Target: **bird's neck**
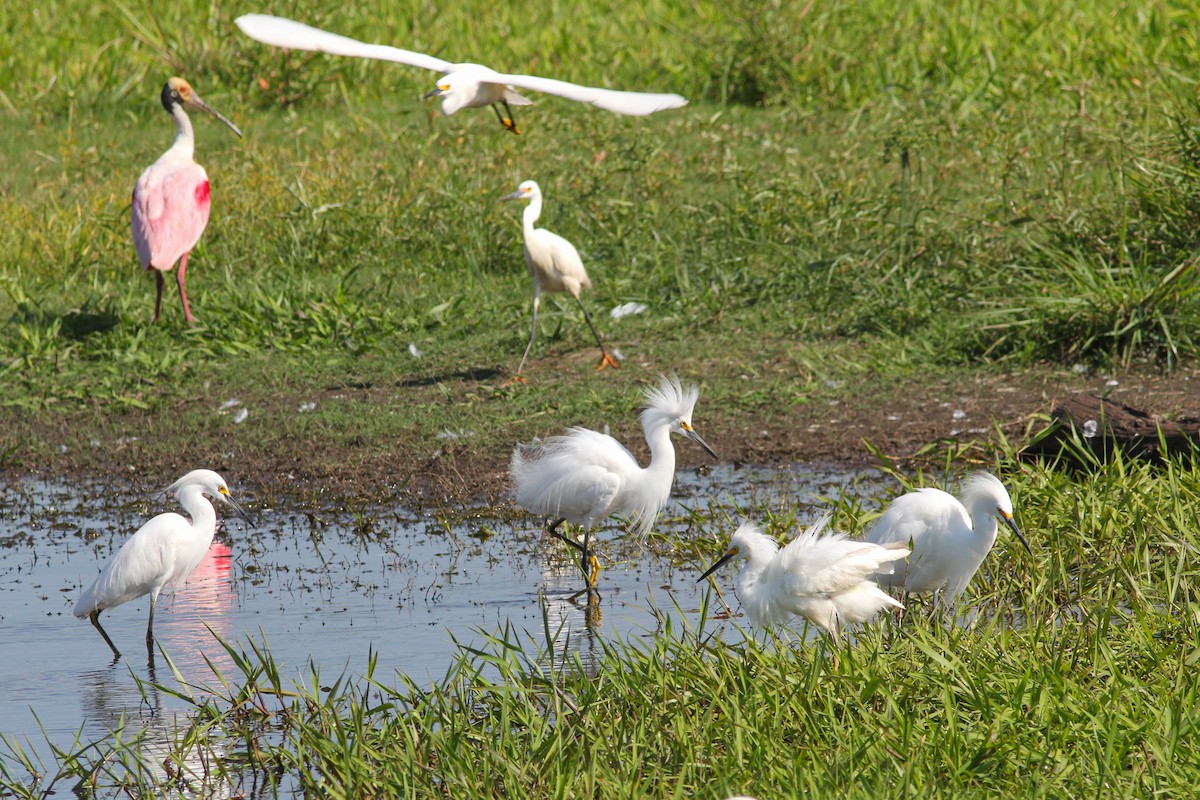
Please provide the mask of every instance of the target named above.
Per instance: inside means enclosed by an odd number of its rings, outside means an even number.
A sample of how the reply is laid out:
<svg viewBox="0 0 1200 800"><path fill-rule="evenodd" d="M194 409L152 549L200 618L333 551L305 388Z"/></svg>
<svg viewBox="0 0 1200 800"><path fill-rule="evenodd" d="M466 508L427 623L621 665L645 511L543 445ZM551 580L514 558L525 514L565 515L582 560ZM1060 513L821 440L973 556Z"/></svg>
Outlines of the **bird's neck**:
<svg viewBox="0 0 1200 800"><path fill-rule="evenodd" d="M763 573L778 551L777 545L765 538L757 538L747 544L746 549L746 562L737 575L735 582L739 597L744 605L758 600L757 595L750 589L762 580ZM761 612L766 613L765 605Z"/></svg>
<svg viewBox="0 0 1200 800"><path fill-rule="evenodd" d="M194 132L187 114L179 104L173 104L170 112L175 122L176 128L176 134L175 139L171 147L167 152L171 157L189 160L194 160Z"/></svg>
<svg viewBox="0 0 1200 800"><path fill-rule="evenodd" d="M664 482L668 492L673 481L676 463L676 456L669 429L664 425L644 426L644 434L651 453L651 459L649 465L646 469L647 477L656 482Z"/></svg>
<svg viewBox="0 0 1200 800"><path fill-rule="evenodd" d="M973 532L977 539L986 543L989 549L996 539L998 532L998 521L996 517L994 502L988 499L964 503L971 518Z"/></svg>
<svg viewBox="0 0 1200 800"><path fill-rule="evenodd" d="M542 210L542 198L539 195L530 201L523 213L523 226L525 235L528 236L532 234L536 222L539 218Z"/></svg>
<svg viewBox="0 0 1200 800"><path fill-rule="evenodd" d="M181 505L191 518L193 530L200 535L212 536L216 529L216 513L213 504L204 496L202 487L191 485L180 490L177 498Z"/></svg>

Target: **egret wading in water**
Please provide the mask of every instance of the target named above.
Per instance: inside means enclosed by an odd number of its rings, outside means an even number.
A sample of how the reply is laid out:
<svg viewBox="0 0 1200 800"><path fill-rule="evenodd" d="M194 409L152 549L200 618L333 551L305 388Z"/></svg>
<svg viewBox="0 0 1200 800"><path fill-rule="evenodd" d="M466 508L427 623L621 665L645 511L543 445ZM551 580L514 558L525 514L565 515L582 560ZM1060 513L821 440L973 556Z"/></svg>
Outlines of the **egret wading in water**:
<svg viewBox="0 0 1200 800"><path fill-rule="evenodd" d="M908 595L934 592L947 610L951 608L968 585L995 543L998 531L998 521L1002 520L1032 556L1032 552L1013 519L1013 504L1007 491L997 477L985 472L979 472L968 477L963 483L960 500L937 488L921 488L895 498L863 538L876 544L902 543L911 547L912 554L907 563L888 573L878 575L878 583L888 587L904 587L906 604Z"/></svg>
<svg viewBox="0 0 1200 800"><path fill-rule="evenodd" d="M249 523L249 518L244 510L231 496L224 478L211 470L199 469L188 473L165 490L173 493L192 520L175 513L165 513L152 518L130 537L105 565L96 579L80 595L73 612L78 619L88 618L118 659L121 654L99 622L101 612L145 595L150 594L150 607L146 638L147 649L152 653L154 616L159 593L165 586L176 587L183 583L202 561L213 539L217 522L215 508L206 495L228 505Z"/></svg>
<svg viewBox="0 0 1200 800"><path fill-rule="evenodd" d="M836 644L843 626L868 620L885 607L901 608L901 604L879 588L873 577L894 568L894 564L909 554L909 549L901 542L882 545L851 540L843 534L826 530L830 517L826 515L782 548L752 523L744 523L735 531L724 554L701 575L697 582L702 581L727 562L746 560L735 580L737 596L752 624L765 628L783 624L798 615L830 634Z"/></svg>
<svg viewBox="0 0 1200 800"><path fill-rule="evenodd" d="M164 86L161 95L162 105L175 121L176 135L173 145L141 174L132 193L131 226L136 250L143 269L155 271L157 288L154 321L159 321L164 282L163 274L179 262L177 281L186 320L189 324L194 322L186 293L185 279L188 257L206 227L210 214L210 184L205 170L194 161L194 132L186 111L202 111L222 121L241 138L241 131L224 116L204 103L184 79L172 76Z"/></svg>
<svg viewBox="0 0 1200 800"><path fill-rule="evenodd" d="M264 14L247 14L234 21L245 34L256 41L282 48L322 52L328 54L389 61L443 73L426 97L440 97L443 115L451 115L464 108L492 107L502 125L514 134L519 133L509 105L530 105L531 101L517 93L516 89L527 89L593 105L622 115L643 116L659 111L686 106L687 100L676 94L650 93L613 90L581 86L563 81L533 76L501 73L482 65L471 63L456 64L428 55L385 45L370 44L315 28L292 20Z"/></svg>
<svg viewBox="0 0 1200 800"><path fill-rule="evenodd" d="M580 297L581 289L591 287L591 282L577 250L571 243L562 237L543 228L534 227L542 212L543 196L539 186L534 180L521 182L516 191L504 196L501 200L527 200L528 204L523 213L523 231L525 260L533 280L533 308L530 335L516 374L512 380L523 380L522 371L534 341L541 293L569 293L578 304L602 354L596 368L601 370L607 366L618 367L618 363L605 348L589 314Z"/></svg>
<svg viewBox="0 0 1200 800"><path fill-rule="evenodd" d="M611 436L575 426L564 435L550 437L538 446L516 445L510 466L516 504L528 511L547 518L547 531L581 553L581 566L589 594L594 590L600 565L590 550L590 532L593 525L616 513L629 516L632 531L641 536L649 532L669 496L674 477L676 460L670 433L680 433L698 444L715 459L719 457L692 427L691 417L700 392L695 385L682 386L678 378L663 376L658 386L645 389L647 405L640 417L651 456L649 466L642 468L628 450ZM558 530L564 522L584 526L582 545Z"/></svg>

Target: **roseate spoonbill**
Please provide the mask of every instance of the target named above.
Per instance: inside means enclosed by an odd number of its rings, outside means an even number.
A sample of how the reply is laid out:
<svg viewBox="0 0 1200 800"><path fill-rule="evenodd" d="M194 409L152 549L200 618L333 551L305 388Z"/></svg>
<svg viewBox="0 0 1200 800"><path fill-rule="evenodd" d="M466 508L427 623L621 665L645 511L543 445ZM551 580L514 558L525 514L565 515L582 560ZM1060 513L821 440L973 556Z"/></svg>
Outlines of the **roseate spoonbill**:
<svg viewBox="0 0 1200 800"><path fill-rule="evenodd" d="M184 78L171 77L160 92L162 105L175 121L176 135L173 145L141 174L133 191L131 217L133 238L142 268L155 271L157 287L154 321L159 319L164 281L163 274L179 262L177 279L186 320L190 324L194 322L186 294L185 277L188 256L206 227L210 212L210 188L206 171L194 161L194 132L186 111L201 111L212 115L226 124L241 138L241 132L231 121L204 103Z"/></svg>
<svg viewBox="0 0 1200 800"><path fill-rule="evenodd" d="M693 440L714 458L718 456L692 427L691 416L700 392L695 385L681 386L678 378L663 376L658 386L645 389L647 406L640 415L651 456L650 464L643 469L625 447L609 435L579 427L570 428L565 435L553 436L536 446L518 444L512 455L510 467L516 505L547 518L547 532L581 552L581 565L589 593L594 589L600 565L590 551L590 527L613 514L629 515L633 531L642 536L650 530L668 498L675 474L675 452L669 435L675 431ZM569 538L558 529L565 522L584 526L583 545Z"/></svg>
<svg viewBox="0 0 1200 800"><path fill-rule="evenodd" d="M539 185L531 180L521 183L515 192L500 198L504 200L529 200L523 213L524 259L533 278L533 312L529 339L514 380L521 380L523 367L535 339L537 316L542 292L564 292L572 295L579 305L602 353L596 369L602 369L607 366L618 367L618 363L605 348L589 314L580 297L581 290L592 286L578 251L568 240L543 228L535 228L534 224L541 216L543 197Z"/></svg>
<svg viewBox="0 0 1200 800"><path fill-rule="evenodd" d="M482 65L470 63L455 64L432 56L384 45L367 44L351 38L328 32L288 19L262 14L247 14L234 21L245 34L256 41L282 48L322 52L329 54L389 61L443 73L426 97L441 97L443 114L450 115L463 108L492 107L503 126L514 134L519 133L509 105L530 105L531 101L517 93L516 89L527 89L590 104L619 114L641 116L686 105L688 101L676 94L649 93L613 90L581 86L563 81L532 76L500 73ZM505 106L503 115L497 105Z"/></svg>
<svg viewBox="0 0 1200 800"><path fill-rule="evenodd" d="M901 604L878 587L873 577L887 572L910 552L903 543L876 544L851 540L841 533L826 531L829 519L828 514L782 548L752 523L744 523L735 531L724 554L697 579L702 581L731 559L747 561L735 579L737 595L751 622L760 627L780 625L799 615L829 633L836 643L843 625L867 621L886 606L901 608Z"/></svg>
<svg viewBox="0 0 1200 800"><path fill-rule="evenodd" d="M877 576L881 586L904 587L905 595L936 592L947 609L951 608L972 579L996 541L998 530L998 518L1004 521L1028 552L1032 552L1013 519L1013 506L1009 494L998 478L986 472L978 472L964 480L960 500L937 488L921 488L895 498L863 539L879 544L900 542L911 547L912 554L907 563L888 573Z"/></svg>
<svg viewBox="0 0 1200 800"><path fill-rule="evenodd" d="M121 654L99 622L99 613L150 593L150 609L146 637L147 648L152 652L154 615L158 596L164 586L176 587L184 582L200 563L207 552L216 529L216 511L206 494L228 505L248 522L249 518L244 510L231 496L224 478L211 470L197 469L186 474L168 488L191 517L191 521L176 513L165 513L154 517L137 530L105 565L96 579L81 593L73 612L76 617L89 619L118 659Z"/></svg>

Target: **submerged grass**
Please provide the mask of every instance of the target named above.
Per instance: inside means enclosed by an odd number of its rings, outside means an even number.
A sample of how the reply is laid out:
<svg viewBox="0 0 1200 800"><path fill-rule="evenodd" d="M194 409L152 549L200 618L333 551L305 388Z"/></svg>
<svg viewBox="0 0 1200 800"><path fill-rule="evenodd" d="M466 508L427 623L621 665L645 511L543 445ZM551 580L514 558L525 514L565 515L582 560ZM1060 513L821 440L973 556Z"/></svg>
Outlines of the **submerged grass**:
<svg viewBox="0 0 1200 800"><path fill-rule="evenodd" d="M1119 459L1106 471L1074 476L1028 464L1003 473L1035 557L1002 541L973 583L970 620L955 624L912 607L901 631L885 621L858 630L852 643L834 649L824 638L744 636L714 612L716 597L708 595L703 608L664 612L661 629L624 640L601 640L598 668L586 664L549 629L525 632L506 625L463 646L443 678L422 685L400 674L389 678L371 655L365 675L326 677L317 666L291 677L275 662L266 644L223 644L237 667L208 686L171 690L195 704L190 723L153 748L137 733L58 754L59 764L25 764L12 741L0 763L7 793L32 797L83 778L97 795L158 796L165 792L326 797L402 796L659 797L922 796L1123 797L1186 796L1200 778L1197 694L1191 675L1200 656L1198 576L1200 468L1176 460L1159 467ZM723 545L729 527L721 520L696 531L712 556ZM800 510L786 506L766 515L769 529L786 536ZM855 531L869 517L849 500L841 506L842 526Z"/></svg>

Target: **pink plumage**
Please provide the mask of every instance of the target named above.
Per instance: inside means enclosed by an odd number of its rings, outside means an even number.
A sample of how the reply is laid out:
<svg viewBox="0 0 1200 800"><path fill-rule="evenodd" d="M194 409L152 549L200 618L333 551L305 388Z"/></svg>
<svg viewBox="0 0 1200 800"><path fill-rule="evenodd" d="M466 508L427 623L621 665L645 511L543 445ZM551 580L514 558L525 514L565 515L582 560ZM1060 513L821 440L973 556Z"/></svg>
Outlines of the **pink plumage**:
<svg viewBox="0 0 1200 800"><path fill-rule="evenodd" d="M162 156L143 172L134 189L131 207L131 226L135 247L143 269L156 271L157 290L154 321L159 319L163 286L163 273L180 264L177 278L186 320L189 324L194 321L186 294L186 276L187 259L206 227L210 214L210 185L205 170L194 161L194 132L185 110L205 111L223 121L240 136L240 131L224 117L206 105L183 79L171 78L164 87L161 98L164 107L176 122L176 137L174 143Z"/></svg>
<svg viewBox="0 0 1200 800"><path fill-rule="evenodd" d="M132 229L135 246L143 268L169 271L194 248L206 226L210 215L210 195L208 178L204 169L194 162L182 163L166 162L165 156L144 171L135 188L132 209Z"/></svg>

